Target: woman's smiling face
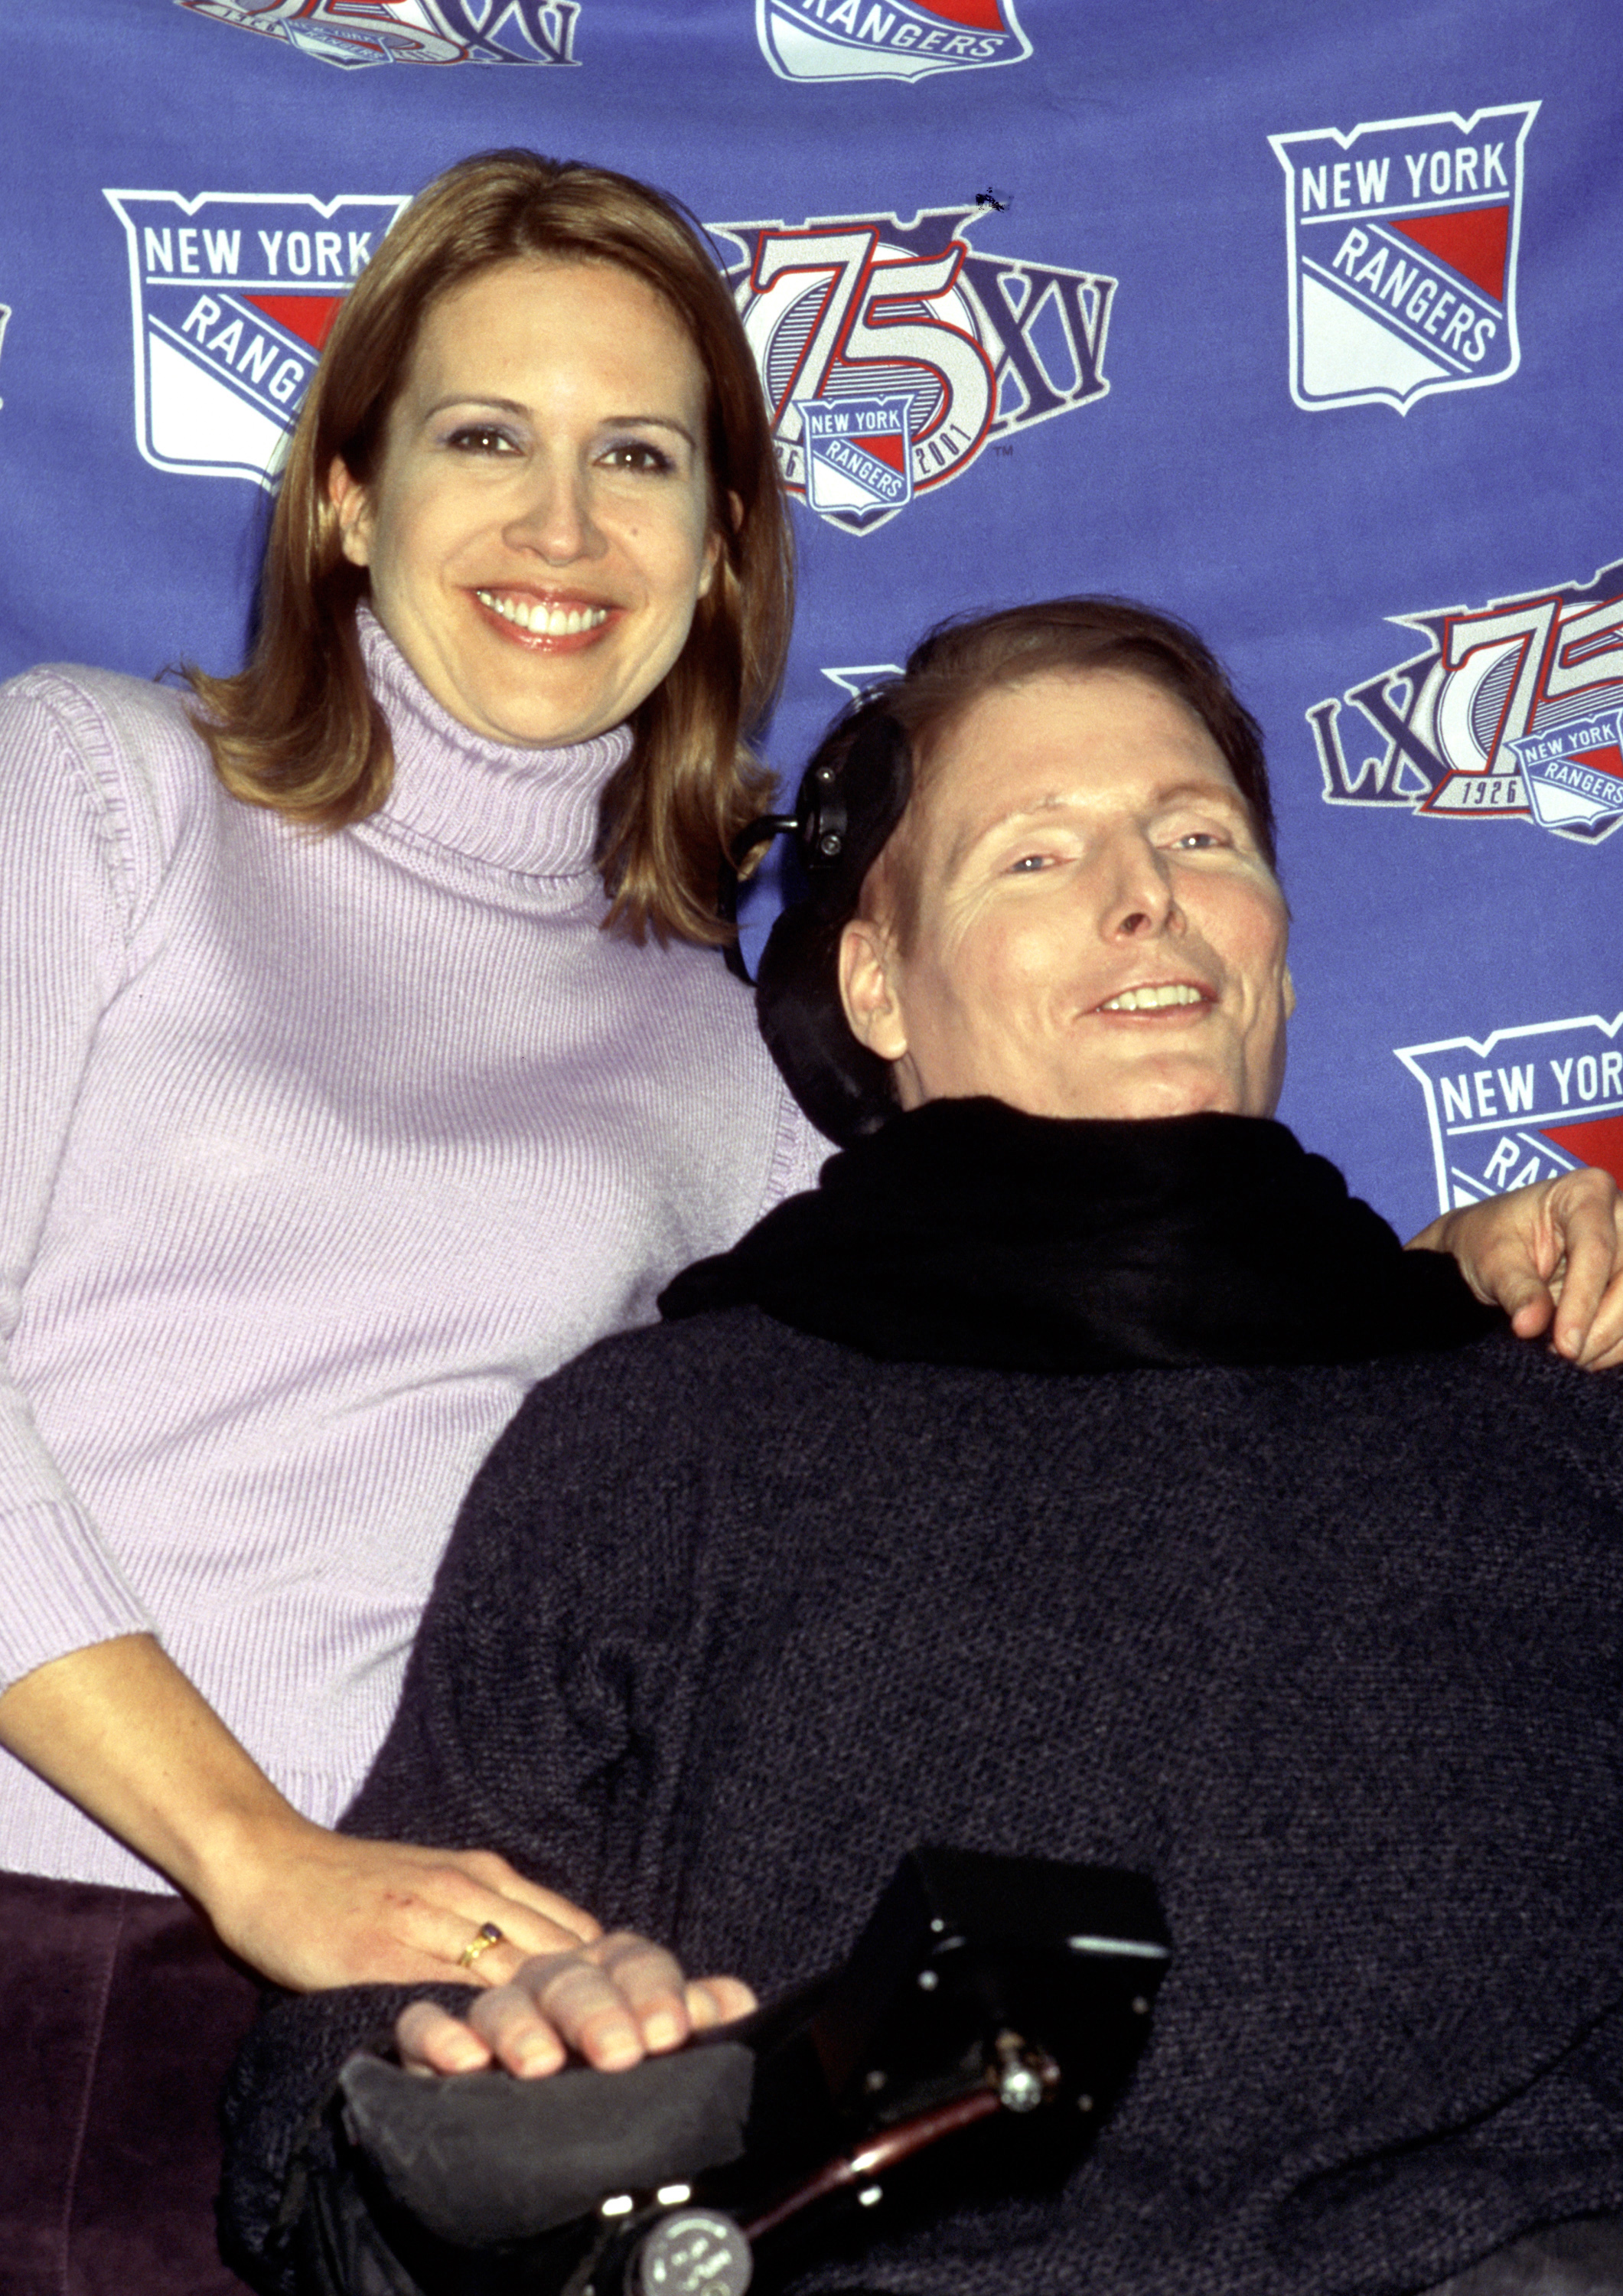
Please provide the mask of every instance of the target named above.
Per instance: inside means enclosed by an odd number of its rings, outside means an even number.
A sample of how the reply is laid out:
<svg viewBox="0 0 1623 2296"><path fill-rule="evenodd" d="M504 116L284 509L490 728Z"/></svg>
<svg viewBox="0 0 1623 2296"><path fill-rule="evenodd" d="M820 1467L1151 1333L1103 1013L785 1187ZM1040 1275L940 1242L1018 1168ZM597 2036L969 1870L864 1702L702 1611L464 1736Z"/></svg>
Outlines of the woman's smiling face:
<svg viewBox="0 0 1623 2296"><path fill-rule="evenodd" d="M674 310L643 280L610 263L521 258L490 267L434 305L422 324L406 380L389 415L375 482L364 488L337 462L329 478L348 558L369 570L372 606L430 693L474 733L510 744L550 745L585 739L622 722L660 683L679 656L719 554L705 452L707 385L698 353Z"/></svg>
<svg viewBox="0 0 1623 2296"><path fill-rule="evenodd" d="M1130 671L1046 674L985 693L943 733L880 874L906 873L897 926L882 915L846 927L840 980L852 1029L869 1047L893 1062L901 1103L986 1094L1032 1113L1059 1117L1138 1118L1208 1111L1271 1114L1283 1078L1285 1022L1292 1000L1285 962L1288 910L1225 758L1193 711L1160 686Z"/></svg>

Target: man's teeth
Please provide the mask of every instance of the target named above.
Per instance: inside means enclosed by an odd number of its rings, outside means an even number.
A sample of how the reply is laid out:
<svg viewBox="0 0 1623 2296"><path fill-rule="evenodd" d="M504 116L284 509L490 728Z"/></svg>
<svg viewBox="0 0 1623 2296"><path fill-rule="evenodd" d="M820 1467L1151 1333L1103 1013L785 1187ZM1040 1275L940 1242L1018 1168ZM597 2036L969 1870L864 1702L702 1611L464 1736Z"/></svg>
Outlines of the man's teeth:
<svg viewBox="0 0 1623 2296"><path fill-rule="evenodd" d="M1205 1001L1200 989L1185 984L1168 984L1158 986L1131 988L1107 1001L1097 1009L1107 1012L1153 1010L1174 1005L1194 1005Z"/></svg>
<svg viewBox="0 0 1623 2296"><path fill-rule="evenodd" d="M600 627L608 618L608 609L600 607L564 608L549 606L541 601L513 597L481 589L475 592L481 603L507 620L535 634L560 636L579 634Z"/></svg>

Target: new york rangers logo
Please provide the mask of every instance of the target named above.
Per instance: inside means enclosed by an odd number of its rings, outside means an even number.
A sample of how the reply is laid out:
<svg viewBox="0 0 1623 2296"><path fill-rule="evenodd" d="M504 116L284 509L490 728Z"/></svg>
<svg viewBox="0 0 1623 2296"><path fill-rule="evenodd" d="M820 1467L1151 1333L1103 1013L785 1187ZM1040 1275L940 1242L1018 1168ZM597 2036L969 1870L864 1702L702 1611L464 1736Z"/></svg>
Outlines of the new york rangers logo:
<svg viewBox="0 0 1623 2296"><path fill-rule="evenodd" d="M573 42L580 0L176 0L187 11L275 38L316 59L345 70L388 63L564 65L574 63Z"/></svg>
<svg viewBox="0 0 1623 2296"><path fill-rule="evenodd" d="M1422 1087L1431 1142L1439 1210L1446 1210L1582 1166L1600 1166L1623 1184L1623 1011L1609 1021L1596 1014L1495 1030L1481 1039L1465 1036L1396 1049L1396 1055Z"/></svg>
<svg viewBox="0 0 1623 2296"><path fill-rule="evenodd" d="M1403 413L1426 395L1500 383L1516 371L1520 358L1515 299L1525 140L1540 105L1532 102L1481 110L1468 119L1448 113L1271 136L1270 144L1286 175L1291 396L1304 410L1381 401Z"/></svg>
<svg viewBox="0 0 1623 2296"><path fill-rule="evenodd" d="M812 508L826 514L845 512L866 512L876 508L901 509L913 496L908 429L913 400L905 394L852 397L843 400L807 399L801 403L806 462L806 498Z"/></svg>
<svg viewBox="0 0 1623 2296"><path fill-rule="evenodd" d="M966 231L984 210L958 208L921 211L908 225L889 215L711 225L713 237L737 250L727 268L772 409L781 468L788 488L846 531L872 531L919 496L961 475L994 439L1082 406L1109 390L1102 366L1114 278L1062 266L1033 264L971 249Z"/></svg>
<svg viewBox="0 0 1623 2296"><path fill-rule="evenodd" d="M1534 818L1543 826L1592 836L1608 835L1623 817L1623 751L1619 745L1623 707L1618 707L1546 732L1512 738L1508 744L1520 767Z"/></svg>
<svg viewBox="0 0 1623 2296"><path fill-rule="evenodd" d="M764 54L780 78L799 80L844 80L878 78L919 79L933 74L1020 62L1031 53L1031 45L1016 20L1012 0L756 0L758 37Z"/></svg>
<svg viewBox="0 0 1623 2296"><path fill-rule="evenodd" d="M1417 814L1453 820L1523 818L1561 837L1591 844L1611 835L1623 818L1623 562L1603 570L1592 582L1496 601L1485 606L1392 616L1394 621L1425 634L1424 650L1308 709L1329 804L1403 807ZM1342 720L1342 702L1356 709L1378 742L1374 754L1362 754L1357 719Z"/></svg>
<svg viewBox="0 0 1623 2296"><path fill-rule="evenodd" d="M136 441L143 458L160 469L198 475L235 476L274 486L284 445L339 305L406 199L397 197L201 193L108 190L105 194L127 232L133 311Z"/></svg>

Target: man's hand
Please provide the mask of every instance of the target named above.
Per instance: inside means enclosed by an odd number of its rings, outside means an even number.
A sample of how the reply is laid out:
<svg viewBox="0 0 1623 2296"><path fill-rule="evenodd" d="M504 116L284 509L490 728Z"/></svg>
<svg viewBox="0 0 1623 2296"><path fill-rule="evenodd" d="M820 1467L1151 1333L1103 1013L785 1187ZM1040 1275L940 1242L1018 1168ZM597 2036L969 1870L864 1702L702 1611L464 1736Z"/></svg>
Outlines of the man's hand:
<svg viewBox="0 0 1623 2296"><path fill-rule="evenodd" d="M1505 1310L1517 1334L1529 1339L1548 1331L1556 1352L1589 1369L1610 1368L1623 1362L1623 1198L1610 1175L1596 1168L1585 1168L1442 1216L1411 1241L1410 1249L1431 1249L1451 1253L1478 1298Z"/></svg>
<svg viewBox="0 0 1623 2296"><path fill-rule="evenodd" d="M633 1932L619 1931L565 1952L550 1953L525 1963L512 1982L487 1993L472 2005L465 2022L428 2001L411 2005L397 2021L396 2039L403 2064L421 2071L456 2073L499 2064L521 2078L541 2078L561 2070L571 2052L602 2070L622 2070L650 2054L676 2050L694 2032L746 2015L757 2005L748 1985L731 1976L689 1981L670 1953Z"/></svg>

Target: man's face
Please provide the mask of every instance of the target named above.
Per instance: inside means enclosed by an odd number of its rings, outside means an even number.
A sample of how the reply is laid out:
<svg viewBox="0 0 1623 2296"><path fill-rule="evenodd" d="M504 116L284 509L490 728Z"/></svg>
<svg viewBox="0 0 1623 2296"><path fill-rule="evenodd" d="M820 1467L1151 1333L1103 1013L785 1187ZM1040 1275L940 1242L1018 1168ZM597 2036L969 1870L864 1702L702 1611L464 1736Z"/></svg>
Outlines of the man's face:
<svg viewBox="0 0 1623 2296"><path fill-rule="evenodd" d="M988 1094L1027 1112L1056 1117L1146 1118L1202 1111L1272 1114L1283 1078L1285 1023L1292 1001L1286 963L1287 907L1225 759L1198 718L1163 688L1129 671L1048 674L984 694L942 736L889 863L911 873L912 913L905 947L883 919L848 925L841 949L841 989L854 1032L894 1065L901 1103Z"/></svg>

